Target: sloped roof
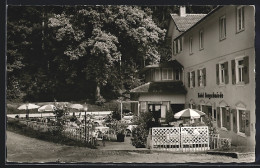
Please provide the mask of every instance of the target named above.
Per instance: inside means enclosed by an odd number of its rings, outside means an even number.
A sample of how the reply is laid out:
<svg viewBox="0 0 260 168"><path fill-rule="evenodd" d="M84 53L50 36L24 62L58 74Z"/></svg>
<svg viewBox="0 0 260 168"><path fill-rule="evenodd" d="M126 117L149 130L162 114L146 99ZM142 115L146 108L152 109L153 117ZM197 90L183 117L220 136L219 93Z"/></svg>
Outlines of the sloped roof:
<svg viewBox="0 0 260 168"><path fill-rule="evenodd" d="M200 20L208 14L186 14L186 16L185 17L181 17L177 14L171 14L171 16L176 25L176 27L177 27L179 31L183 32L187 30L195 24Z"/></svg>
<svg viewBox="0 0 260 168"><path fill-rule="evenodd" d="M186 94L187 92L182 82L180 81L174 81L168 82L162 81L160 82L149 82L143 85L139 86L135 88L130 91L132 93L165 93L182 94Z"/></svg>

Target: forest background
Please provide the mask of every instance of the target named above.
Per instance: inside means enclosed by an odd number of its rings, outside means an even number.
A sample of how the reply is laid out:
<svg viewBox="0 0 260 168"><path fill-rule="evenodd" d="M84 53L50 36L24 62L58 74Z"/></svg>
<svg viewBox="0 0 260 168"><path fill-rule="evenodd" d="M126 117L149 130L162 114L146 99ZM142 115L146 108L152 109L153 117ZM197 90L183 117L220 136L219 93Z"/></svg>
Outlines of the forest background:
<svg viewBox="0 0 260 168"><path fill-rule="evenodd" d="M123 99L129 95L129 90L138 86L144 82L142 77L138 73L143 67L151 64L168 61L171 57L171 49L169 44L166 39L166 35L171 13L179 13L179 6L8 6L7 11L7 54L6 71L7 75L6 82L7 86L6 95L7 101L16 102L31 101L29 102L51 101L55 100L62 101L78 101L103 102L119 98ZM187 13L209 13L215 6L186 6Z"/></svg>

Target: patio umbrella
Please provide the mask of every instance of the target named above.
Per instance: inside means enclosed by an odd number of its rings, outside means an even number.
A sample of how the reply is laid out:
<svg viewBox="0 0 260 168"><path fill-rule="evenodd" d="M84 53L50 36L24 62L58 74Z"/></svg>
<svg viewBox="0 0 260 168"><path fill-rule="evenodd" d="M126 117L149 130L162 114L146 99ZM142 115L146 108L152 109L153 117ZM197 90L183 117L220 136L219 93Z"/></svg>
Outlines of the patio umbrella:
<svg viewBox="0 0 260 168"><path fill-rule="evenodd" d="M70 108L74 109L81 110L84 108L83 105L79 104L74 104L70 105Z"/></svg>
<svg viewBox="0 0 260 168"><path fill-rule="evenodd" d="M40 106L34 104L28 103L29 104L24 104L18 107L18 110L27 110L28 116L26 117L29 117L29 110L32 109L36 109L40 107Z"/></svg>
<svg viewBox="0 0 260 168"><path fill-rule="evenodd" d="M29 104L24 104L18 107L18 110L25 110L36 109L40 107L40 106L34 104L28 103Z"/></svg>
<svg viewBox="0 0 260 168"><path fill-rule="evenodd" d="M204 115L205 115L205 113L201 111L194 109L187 108L189 109L185 109L179 112L174 115L174 118L179 119L180 117L184 117L193 119L195 118L199 118Z"/></svg>
<svg viewBox="0 0 260 168"><path fill-rule="evenodd" d="M45 105L39 108L38 111L39 112L41 112L41 118L42 116L42 112L47 111L55 111L56 109L57 108L53 105L48 104L50 105Z"/></svg>

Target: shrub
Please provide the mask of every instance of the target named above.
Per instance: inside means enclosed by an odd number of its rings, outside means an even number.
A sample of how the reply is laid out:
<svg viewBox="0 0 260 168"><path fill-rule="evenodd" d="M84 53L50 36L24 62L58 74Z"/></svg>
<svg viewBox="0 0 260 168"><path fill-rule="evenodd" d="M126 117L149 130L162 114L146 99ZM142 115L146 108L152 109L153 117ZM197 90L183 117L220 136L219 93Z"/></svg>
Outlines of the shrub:
<svg viewBox="0 0 260 168"><path fill-rule="evenodd" d="M224 138L221 145L221 149L224 150L229 150L231 147L231 140L229 138L225 138L225 140Z"/></svg>
<svg viewBox="0 0 260 168"><path fill-rule="evenodd" d="M137 127L133 129L132 133L132 137L131 139L132 145L138 148L139 147L145 147L146 141L147 141L147 137L149 132L149 128L153 128L151 127L156 126L154 122L152 121L153 117L151 113L145 112L146 113L141 113L140 117L135 121L133 122L136 123Z"/></svg>
<svg viewBox="0 0 260 168"><path fill-rule="evenodd" d="M170 121L171 122L175 121L174 115L172 111L167 111L166 116L166 117L165 121L168 125Z"/></svg>

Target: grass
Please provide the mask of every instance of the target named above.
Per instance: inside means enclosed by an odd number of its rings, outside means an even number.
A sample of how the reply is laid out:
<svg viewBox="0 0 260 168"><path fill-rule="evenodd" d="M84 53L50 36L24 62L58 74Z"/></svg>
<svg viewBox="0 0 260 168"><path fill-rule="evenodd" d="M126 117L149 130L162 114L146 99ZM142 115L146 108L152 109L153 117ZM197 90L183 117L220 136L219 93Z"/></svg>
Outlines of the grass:
<svg viewBox="0 0 260 168"><path fill-rule="evenodd" d="M74 140L68 138L62 135L61 134L61 133L57 131L53 132L40 132L31 128L30 128L25 125L20 123L19 120L20 119L14 119L8 118L7 126L7 130L13 132L23 135L33 138L37 138L38 139L55 143L63 144L65 145L72 146L87 147L96 149L96 147L90 144L88 144Z"/></svg>

